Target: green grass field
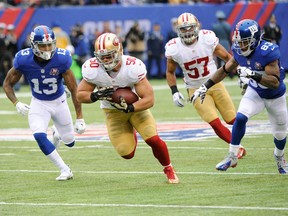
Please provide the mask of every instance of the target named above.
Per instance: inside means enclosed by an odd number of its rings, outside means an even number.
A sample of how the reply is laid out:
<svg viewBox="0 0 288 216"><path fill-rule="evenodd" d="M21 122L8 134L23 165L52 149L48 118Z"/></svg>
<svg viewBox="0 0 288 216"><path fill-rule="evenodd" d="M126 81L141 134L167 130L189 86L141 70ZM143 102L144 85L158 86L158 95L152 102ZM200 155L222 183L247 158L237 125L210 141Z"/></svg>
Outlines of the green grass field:
<svg viewBox="0 0 288 216"><path fill-rule="evenodd" d="M280 176L277 171L273 156L273 137L269 134L271 130L269 129L260 134L245 136L242 142L246 148L248 153L246 157L240 160L237 167L226 172L215 171L215 166L228 152L228 145L218 138L212 138L196 141L167 141L171 159L180 179L181 183L177 185L170 185L166 183L166 178L159 163L153 156L150 148L143 142L139 143L135 157L131 160L124 160L115 152L110 143L105 141L85 142L78 142L74 148L70 149L62 145L59 149L60 154L66 163L70 164L74 175L74 180L62 182L54 181L59 174L57 169L40 151L35 141L0 141L0 216L21 215L25 216L36 215L118 215L147 215L152 216L157 215L231 215L236 216L251 215L288 215L287 185L288 181L287 176ZM156 104L151 110L157 122L197 122L201 121L190 103L182 109L174 106L170 91L165 80L152 80L151 82L155 90ZM0 111L0 130L16 128L28 129L27 118L16 114L15 108L5 96L1 88L0 93L1 106ZM104 123L103 115L98 103L83 106L87 128L91 125ZM241 97L240 91L235 80L226 79L225 83L237 108ZM24 93L29 91L27 85L17 94L22 102L29 103L30 99ZM267 117L264 111L252 119L267 122ZM182 82L179 79L179 89L185 94ZM75 114L71 108L74 118Z"/></svg>

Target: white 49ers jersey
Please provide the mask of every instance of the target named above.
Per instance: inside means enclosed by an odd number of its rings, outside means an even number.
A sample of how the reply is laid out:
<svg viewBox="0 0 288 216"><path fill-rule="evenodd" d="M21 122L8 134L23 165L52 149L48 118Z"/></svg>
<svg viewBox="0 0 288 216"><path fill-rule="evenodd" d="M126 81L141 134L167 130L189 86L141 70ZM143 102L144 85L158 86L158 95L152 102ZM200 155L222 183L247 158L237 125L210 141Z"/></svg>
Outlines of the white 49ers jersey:
<svg viewBox="0 0 288 216"><path fill-rule="evenodd" d="M145 78L147 72L145 64L141 60L131 56L123 55L122 58L122 64L120 70L117 72L110 72L110 74L103 69L97 61L96 58L91 58L86 61L82 66L82 74L83 78L89 83L95 84L98 89L102 87L109 87L113 85L114 89L121 87L130 87L135 92L134 85L144 78ZM115 109L113 108L108 101L102 100L100 107L103 108Z"/></svg>
<svg viewBox="0 0 288 216"><path fill-rule="evenodd" d="M217 71L217 67L214 61L214 57L213 55L215 47L218 45L219 41L214 32L209 30L200 30L199 35L197 40L194 44L190 45L184 45L179 37L171 39L165 46L165 55L167 58L171 58L176 62L177 62L182 69L184 76L184 80L187 88L198 88L213 75Z"/></svg>

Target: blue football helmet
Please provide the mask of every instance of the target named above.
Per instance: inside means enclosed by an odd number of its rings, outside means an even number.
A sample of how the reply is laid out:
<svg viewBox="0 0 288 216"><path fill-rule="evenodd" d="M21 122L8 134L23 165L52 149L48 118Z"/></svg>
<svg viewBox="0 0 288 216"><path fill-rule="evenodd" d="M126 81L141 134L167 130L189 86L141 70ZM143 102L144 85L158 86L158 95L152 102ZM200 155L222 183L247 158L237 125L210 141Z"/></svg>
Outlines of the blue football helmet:
<svg viewBox="0 0 288 216"><path fill-rule="evenodd" d="M48 60L52 58L55 53L56 49L56 38L54 32L48 27L43 25L39 25L41 26L38 26L31 32L30 37L31 47L35 55L45 60ZM39 45L41 45L41 49L39 49Z"/></svg>
<svg viewBox="0 0 288 216"><path fill-rule="evenodd" d="M262 36L261 31L259 24L255 21L250 19L245 19L239 22L238 22L235 28L233 35L232 40L234 44L234 48L238 55L247 56L251 54L254 49L259 45Z"/></svg>

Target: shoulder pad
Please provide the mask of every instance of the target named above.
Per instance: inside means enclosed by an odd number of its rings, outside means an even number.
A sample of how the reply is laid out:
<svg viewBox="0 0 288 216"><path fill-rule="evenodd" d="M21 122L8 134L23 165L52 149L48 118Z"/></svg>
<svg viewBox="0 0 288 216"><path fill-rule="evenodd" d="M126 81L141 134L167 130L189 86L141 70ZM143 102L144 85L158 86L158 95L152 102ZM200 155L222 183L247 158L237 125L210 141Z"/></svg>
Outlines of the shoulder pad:
<svg viewBox="0 0 288 216"><path fill-rule="evenodd" d="M128 74L127 74L130 79L134 81L133 82L137 83L138 82L144 78L145 77L146 77L147 72L145 64L139 59L136 59L136 64L132 65L130 65L134 68L127 70Z"/></svg>
<svg viewBox="0 0 288 216"><path fill-rule="evenodd" d="M171 56L169 57L172 57L177 55L179 51L178 47L181 42L179 38L174 38L172 39L166 43L165 48L165 56L167 57Z"/></svg>
<svg viewBox="0 0 288 216"><path fill-rule="evenodd" d="M218 39L213 31L209 30L206 30L204 29L199 32L199 37L202 37L204 42L208 45L215 44L215 46L217 45L219 40Z"/></svg>
<svg viewBox="0 0 288 216"><path fill-rule="evenodd" d="M263 45L263 43L259 45L261 46L260 49L261 56L265 57L266 58L271 60L272 61L277 59L280 58L280 53L279 46L275 44L269 42L265 42Z"/></svg>
<svg viewBox="0 0 288 216"><path fill-rule="evenodd" d="M94 57L95 58L91 58L87 60L86 60L82 66L82 75L85 80L89 82L89 80L93 80L97 75L98 70L94 68L91 68L91 64L90 61L96 58Z"/></svg>

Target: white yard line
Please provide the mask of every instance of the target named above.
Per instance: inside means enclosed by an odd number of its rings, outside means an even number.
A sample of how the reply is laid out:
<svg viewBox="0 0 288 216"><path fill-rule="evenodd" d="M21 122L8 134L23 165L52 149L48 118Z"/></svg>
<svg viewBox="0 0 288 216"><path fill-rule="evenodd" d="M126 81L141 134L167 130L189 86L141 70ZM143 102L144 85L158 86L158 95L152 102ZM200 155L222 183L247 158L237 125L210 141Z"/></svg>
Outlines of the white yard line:
<svg viewBox="0 0 288 216"><path fill-rule="evenodd" d="M84 203L28 203L22 202L24 203L14 202L0 202L0 205L25 206L79 206L84 207L82 206L89 207L123 207L144 208L163 208L172 209L170 208L176 209L174 208L183 209L223 209L244 210L261 210L280 211L287 211L288 209L288 208L275 207L245 206L211 206L203 205L205 206L195 205L167 205L145 204L110 204Z"/></svg>

